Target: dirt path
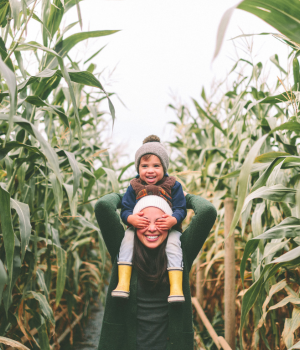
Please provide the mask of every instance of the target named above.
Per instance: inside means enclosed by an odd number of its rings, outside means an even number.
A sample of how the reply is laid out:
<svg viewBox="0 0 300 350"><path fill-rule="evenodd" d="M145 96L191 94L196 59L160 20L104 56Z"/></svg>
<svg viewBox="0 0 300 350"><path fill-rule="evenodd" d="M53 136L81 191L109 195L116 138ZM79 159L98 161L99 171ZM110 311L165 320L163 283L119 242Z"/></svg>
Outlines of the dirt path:
<svg viewBox="0 0 300 350"><path fill-rule="evenodd" d="M95 350L99 347L98 346L102 324L102 321L104 312L104 308L101 304L99 300L97 304L98 305L94 305L91 310L91 316L87 322L86 326L83 331L84 331L84 339L81 341L77 341L74 345L73 350Z"/></svg>

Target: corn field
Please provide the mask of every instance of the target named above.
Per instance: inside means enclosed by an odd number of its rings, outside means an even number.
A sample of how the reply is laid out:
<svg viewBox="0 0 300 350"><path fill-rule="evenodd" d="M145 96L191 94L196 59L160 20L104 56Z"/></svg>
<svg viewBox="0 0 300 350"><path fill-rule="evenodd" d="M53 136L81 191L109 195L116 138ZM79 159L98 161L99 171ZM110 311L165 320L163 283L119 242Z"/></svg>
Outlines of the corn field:
<svg viewBox="0 0 300 350"><path fill-rule="evenodd" d="M68 35L68 31L76 24L81 25L79 1L73 0L12 1L0 1L0 71L1 75L0 154L0 348L24 344L33 349L59 349L60 338L66 327L88 315L89 306L97 294L105 301L104 285L109 282L110 262L102 237L95 220L93 203L106 193L123 191L129 183L122 174L134 163L119 167L118 157L105 149L105 130L114 124L115 112L110 97L100 82L101 76L92 60L101 52L101 48L85 61L75 62L68 53L77 43L90 38L111 35L117 31L102 31L84 32ZM265 76L263 63L254 61L250 52L239 57L225 80L215 85L208 94L203 87L200 100L192 100L193 108L175 103L170 104L177 119L173 123L175 140L168 145L171 155L170 174L177 177L187 192L203 196L212 202L218 210L218 218L191 271L190 280L192 295L200 290L202 307L219 335L224 335L224 199L233 198L235 211L229 234L235 237L236 305L236 349L300 349L300 343L300 174L300 111L300 70L299 66L300 44L300 6L298 0L264 0L244 0L236 7L256 15L277 29L280 33L271 35L289 47L288 65L283 67L277 55L270 58L270 65L275 65L276 75ZM217 349L195 313L195 349ZM41 25L41 42L28 42L24 39L27 28L33 20ZM215 56L220 50L226 26L234 8L225 13L220 26ZM78 21L64 28L61 23L67 11L77 6ZM35 60L36 74L30 75L24 66L24 58L31 52ZM189 223L193 213L189 212L185 224ZM236 40L253 40L245 35ZM72 330L68 337L73 342Z"/></svg>
<svg viewBox="0 0 300 350"><path fill-rule="evenodd" d="M101 48L84 62L73 61L68 52L78 43L89 38L113 35L116 31L104 31L80 32L68 36L68 32L76 23L81 22L80 10L78 1L33 1L11 2L3 0L0 7L1 45L0 71L1 75L0 150L0 218L1 222L0 251L0 343L13 346L13 340L23 343L33 349L59 348L59 339L68 325L88 315L88 307L95 293L105 298L103 290L109 274L110 263L107 259L106 249L94 217L92 202L107 193L118 190L119 184L113 169L116 165L103 146L105 140L103 133L112 124L105 116L104 109L110 109L111 118L115 119L114 108L110 100L111 93L106 92L100 82L100 76L92 59L101 52ZM27 42L22 38L32 20L39 22L42 42ZM65 15L73 6L77 6L78 16L75 23L64 28L60 25ZM31 51L37 71L31 76L26 69L24 59ZM98 161L98 170L93 166ZM71 331L70 342L73 336Z"/></svg>

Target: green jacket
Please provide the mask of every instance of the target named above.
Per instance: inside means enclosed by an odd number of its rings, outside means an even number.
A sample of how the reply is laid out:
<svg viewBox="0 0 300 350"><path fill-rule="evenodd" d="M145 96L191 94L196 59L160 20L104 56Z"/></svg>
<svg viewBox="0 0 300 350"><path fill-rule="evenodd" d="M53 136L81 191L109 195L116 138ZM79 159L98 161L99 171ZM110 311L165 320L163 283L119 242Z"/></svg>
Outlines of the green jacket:
<svg viewBox="0 0 300 350"><path fill-rule="evenodd" d="M136 301L137 285L137 274L134 268L132 272L130 292L129 300L111 297L111 291L116 288L118 281L118 276L117 257L124 234L124 229L120 221L119 213L116 210L121 207L121 203L122 195L113 193L105 196L98 200L95 206L95 214L105 242L113 263L111 278L108 290L104 316L98 350L136 350L136 319L137 305ZM216 219L216 211L213 205L208 201L198 196L188 194L186 197L187 209L193 209L195 213L190 224L181 237L183 256L184 269L183 274L183 290L185 297L185 302L178 304L169 304L169 327L168 350L193 350L194 337L192 315L192 309L189 282L189 272L193 263L206 239Z"/></svg>

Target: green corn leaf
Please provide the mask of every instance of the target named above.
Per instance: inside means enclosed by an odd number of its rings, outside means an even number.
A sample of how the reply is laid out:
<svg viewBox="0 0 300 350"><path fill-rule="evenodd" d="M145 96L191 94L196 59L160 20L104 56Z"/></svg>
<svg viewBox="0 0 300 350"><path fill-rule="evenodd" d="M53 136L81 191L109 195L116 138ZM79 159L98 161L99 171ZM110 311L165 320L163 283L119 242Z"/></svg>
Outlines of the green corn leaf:
<svg viewBox="0 0 300 350"><path fill-rule="evenodd" d="M241 262L240 267L240 274L242 282L243 286L244 284L244 273L246 268L246 264L249 257L257 248L259 243L259 240L255 239L257 240L249 240L246 244Z"/></svg>
<svg viewBox="0 0 300 350"><path fill-rule="evenodd" d="M1 27L5 27L7 24L7 19L6 17L8 13L10 8L8 0L4 1L6 2L2 2L0 10L0 25Z"/></svg>
<svg viewBox="0 0 300 350"><path fill-rule="evenodd" d="M39 327L38 326L39 344L41 349L46 350L50 350L49 338L47 332L47 328L45 323L41 323L43 324Z"/></svg>
<svg viewBox="0 0 300 350"><path fill-rule="evenodd" d="M196 109L198 113L201 118L205 117L206 118L217 128L226 136L227 136L227 130L222 128L222 127L219 121L213 117L210 116L203 110L195 99L192 99L196 108Z"/></svg>
<svg viewBox="0 0 300 350"><path fill-rule="evenodd" d="M255 143L252 147L247 156L241 169L239 180L239 184L238 199L235 213L230 228L229 236L231 236L238 221L243 207L246 196L248 183L251 170L252 166L257 155L262 145L266 139L268 135L266 134L258 140Z"/></svg>
<svg viewBox="0 0 300 350"><path fill-rule="evenodd" d="M10 133L12 129L13 123L13 117L15 114L17 102L17 98L16 87L17 87L15 74L11 71L7 65L3 62L2 58L0 58L0 72L6 81L9 90L10 98L9 120L9 124L8 129L6 136L6 141L10 140L9 139Z"/></svg>
<svg viewBox="0 0 300 350"><path fill-rule="evenodd" d="M279 59L277 54L274 55L270 57L270 61L283 73L286 75L287 75L287 72L281 67L279 63Z"/></svg>
<svg viewBox="0 0 300 350"><path fill-rule="evenodd" d="M269 163L273 161L277 158L283 156L287 156L291 155L285 152L275 152L271 151L273 152L268 152L258 156L255 159L255 163Z"/></svg>
<svg viewBox="0 0 300 350"><path fill-rule="evenodd" d="M48 232L50 233L52 241L52 243L57 245L57 246L61 247L60 239L59 238L59 233L57 229L55 229L52 225L48 224Z"/></svg>
<svg viewBox="0 0 300 350"><path fill-rule="evenodd" d="M72 216L75 217L77 213L77 211L78 197L76 193L74 197L73 185L67 184L64 183L63 185L67 193L67 194L69 201L70 211Z"/></svg>
<svg viewBox="0 0 300 350"><path fill-rule="evenodd" d="M73 171L73 197L75 197L78 187L79 189L80 182L81 172L79 168L78 163L75 158L75 156L73 153L66 151L64 151L69 161L71 167Z"/></svg>
<svg viewBox="0 0 300 350"><path fill-rule="evenodd" d="M68 128L69 128L69 123L68 118L64 112L59 108L55 106L49 104L43 101L42 100L40 97L36 96L29 96L24 100L27 102L38 107L46 107L46 110L50 110L53 113L57 114L60 118L64 125Z"/></svg>
<svg viewBox="0 0 300 350"><path fill-rule="evenodd" d="M294 84L294 88L292 88L296 91L299 91L300 89L300 69L299 62L297 58L298 57L294 57L293 62L293 70Z"/></svg>
<svg viewBox="0 0 300 350"><path fill-rule="evenodd" d="M1 160L11 151L18 148L25 148L28 150L37 154L45 160L46 158L42 152L36 147L30 146L26 144L20 142L14 141L10 141L5 144L5 147L1 147L2 146L0 142L0 161Z"/></svg>
<svg viewBox="0 0 300 350"><path fill-rule="evenodd" d="M59 65L60 65L61 72L64 78L68 85L69 91L73 106L75 115L75 120L76 122L79 141L80 146L81 148L82 142L81 129L81 125L75 96L74 92L68 72L64 64L62 57L61 57L54 51L44 46L37 44L28 43L23 45L23 47L27 47L30 49L39 49L44 51L56 57Z"/></svg>
<svg viewBox="0 0 300 350"><path fill-rule="evenodd" d="M23 261L25 254L27 248L29 243L31 231L30 214L30 212L28 204L23 203L11 198L10 200L11 208L15 209L19 217L20 228L21 246L21 262Z"/></svg>
<svg viewBox="0 0 300 350"><path fill-rule="evenodd" d="M279 157L274 160L273 161L270 165L263 173L258 179L253 186L251 190L251 192L253 192L265 185L268 179L276 166L284 161L284 159L283 157Z"/></svg>
<svg viewBox="0 0 300 350"><path fill-rule="evenodd" d="M219 25L216 46L214 56L214 58L217 57L222 45L226 30L233 12L237 8L252 13L272 26L285 36L291 41L300 44L300 14L298 0L290 0L288 3L280 0L244 0L227 10L224 14Z"/></svg>
<svg viewBox="0 0 300 350"><path fill-rule="evenodd" d="M244 203L242 210L243 212L247 207L248 203L252 200L256 198L261 198L271 200L277 202L295 203L296 201L295 197L297 190L280 185L275 185L268 187L264 186L259 188L255 191L250 193L247 197Z"/></svg>
<svg viewBox="0 0 300 350"><path fill-rule="evenodd" d="M27 120L23 118L15 116L14 118L13 116L13 122L14 122L23 128L32 135L38 140L44 153L47 158L47 159L53 170L60 182L62 182L62 178L60 172L58 159L56 153L53 149L34 125ZM8 121L9 117L8 116L4 114L0 114L0 120L4 120Z"/></svg>
<svg viewBox="0 0 300 350"><path fill-rule="evenodd" d="M272 26L289 39L299 44L300 44L299 35L300 37L300 12L297 0L290 0L287 7L286 3L279 0L264 0L263 2L259 0L244 0L236 7L238 8L251 13L255 15L263 20Z"/></svg>
<svg viewBox="0 0 300 350"><path fill-rule="evenodd" d="M24 299L28 299L33 298L37 300L39 304L40 310L44 318L46 319L54 325L55 325L55 320L54 318L52 309L47 301L45 296L40 293L34 292L35 291L30 291L25 294Z"/></svg>
<svg viewBox="0 0 300 350"><path fill-rule="evenodd" d="M11 10L13 19L14 19L14 29L16 29L17 28L18 20L19 15L21 11L21 2L20 2L16 0L9 0Z"/></svg>
<svg viewBox="0 0 300 350"><path fill-rule="evenodd" d="M287 122L282 124L271 131L270 133L274 133L276 131L285 131L283 130L298 132L299 134L300 130L300 123L299 123L295 121L289 121Z"/></svg>
<svg viewBox="0 0 300 350"><path fill-rule="evenodd" d="M273 261L265 266L258 279L246 292L244 295L242 303L241 321L240 326L240 348L243 349L242 338L242 331L248 314L250 310L256 301L262 290L265 284L268 280L274 276L281 267L290 268L294 268L299 266L300 260L300 247L298 247L289 252L285 254L281 257Z"/></svg>
<svg viewBox="0 0 300 350"><path fill-rule="evenodd" d="M97 53L95 53L90 57L86 60L84 61L84 65L85 64L91 60L99 54L106 46L107 45L104 46L97 51L95 52Z"/></svg>
<svg viewBox="0 0 300 350"><path fill-rule="evenodd" d="M6 261L9 279L9 283L7 289L8 296L10 296L12 290L13 268L13 261L15 245L15 240L13 228L12 224L11 211L11 200L10 195L0 184L0 219L2 231L5 250L6 256Z"/></svg>
<svg viewBox="0 0 300 350"><path fill-rule="evenodd" d="M66 254L65 250L58 246L54 244L54 247L56 252L58 269L57 275L56 286L56 306L60 305L59 304L64 291L66 276L66 267L67 263Z"/></svg>
<svg viewBox="0 0 300 350"><path fill-rule="evenodd" d="M275 168L279 166L280 167L276 169L280 171L280 168L287 168L298 167L300 164L300 157L294 156L282 156L277 158L269 165L269 166L259 178L252 187L251 192L253 192L265 185L270 176L272 175Z"/></svg>
<svg viewBox="0 0 300 350"><path fill-rule="evenodd" d="M64 10L63 5L60 0L54 0L52 4L50 6L50 11L49 15L47 19L46 26L50 34L50 38L53 38L58 29L62 19L64 12Z"/></svg>
<svg viewBox="0 0 300 350"><path fill-rule="evenodd" d="M71 81L81 84L94 87L97 87L103 91L104 91L103 87L99 81L99 80L95 78L95 76L91 73L87 71L80 71L68 70L68 72L70 76Z"/></svg>
<svg viewBox="0 0 300 350"><path fill-rule="evenodd" d="M65 57L72 48L80 42L87 39L92 38L110 35L118 32L120 30L105 30L101 31L97 31L83 32L74 34L63 40L55 47L55 51L62 57Z"/></svg>
<svg viewBox="0 0 300 350"><path fill-rule="evenodd" d="M20 52L19 51L15 51L14 54L17 60L19 68L21 72L24 79L26 79L27 75L27 74L24 67L23 62L22 56Z"/></svg>
<svg viewBox="0 0 300 350"><path fill-rule="evenodd" d="M121 180L121 178L125 171L131 167L131 166L135 164L135 162L132 162L127 165L128 166L123 167L121 172L118 178L118 182L122 181Z"/></svg>
<svg viewBox="0 0 300 350"><path fill-rule="evenodd" d="M258 172L263 171L268 167L268 164L264 163L254 163L251 168L250 174ZM225 179L237 177L240 175L242 167L241 168L229 173L229 174L224 175L219 179Z"/></svg>
<svg viewBox="0 0 300 350"><path fill-rule="evenodd" d="M36 274L37 278L37 282L38 282L40 288L44 293L48 302L49 302L49 293L45 282L44 273L41 269L37 269Z"/></svg>
<svg viewBox="0 0 300 350"><path fill-rule="evenodd" d="M119 185L118 180L116 174L114 170L108 168L102 167L102 168L106 173L108 178L111 183L113 190L113 192L118 193L119 193Z"/></svg>
<svg viewBox="0 0 300 350"><path fill-rule="evenodd" d="M2 261L0 259L0 304L1 306L2 298L2 294L5 286L7 282L7 274L4 266Z"/></svg>
<svg viewBox="0 0 300 350"><path fill-rule="evenodd" d="M55 175L55 174L52 173L49 177L49 178L51 182L56 205L56 210L59 215L61 214L62 207L63 201L63 192L61 183L60 183Z"/></svg>

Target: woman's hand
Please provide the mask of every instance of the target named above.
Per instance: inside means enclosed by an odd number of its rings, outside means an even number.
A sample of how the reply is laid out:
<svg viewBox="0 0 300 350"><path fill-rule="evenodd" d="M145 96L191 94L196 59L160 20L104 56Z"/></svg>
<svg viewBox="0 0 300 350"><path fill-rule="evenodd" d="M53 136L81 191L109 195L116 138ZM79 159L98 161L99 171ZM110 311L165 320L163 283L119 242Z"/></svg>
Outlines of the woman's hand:
<svg viewBox="0 0 300 350"><path fill-rule="evenodd" d="M142 212L138 212L140 213L133 214L128 216L127 221L128 223L136 228L145 228L149 226L149 222L150 223L148 219L143 217L144 213Z"/></svg>
<svg viewBox="0 0 300 350"><path fill-rule="evenodd" d="M161 216L163 217L156 220L156 225L158 228L159 229L166 230L170 230L173 226L177 224L177 220L175 217L165 214Z"/></svg>

